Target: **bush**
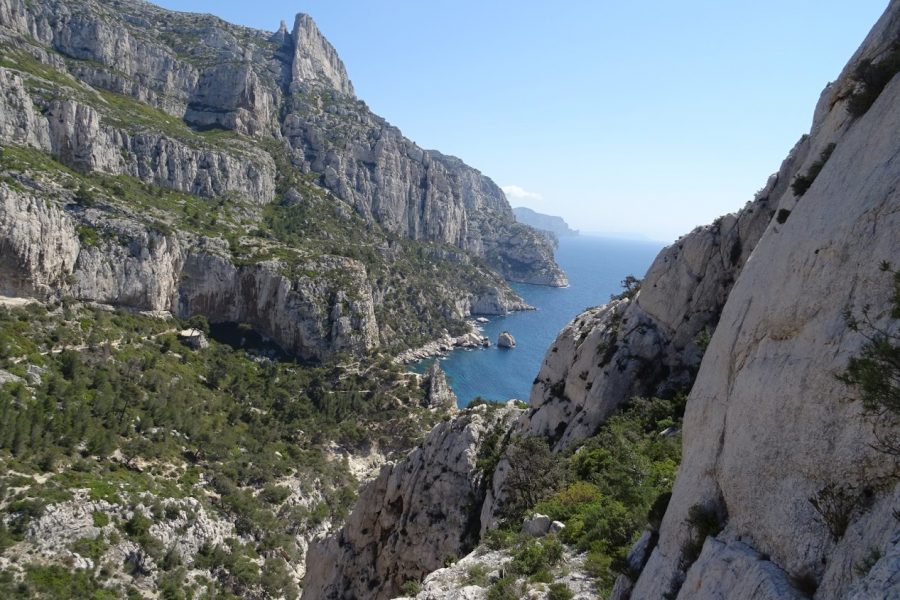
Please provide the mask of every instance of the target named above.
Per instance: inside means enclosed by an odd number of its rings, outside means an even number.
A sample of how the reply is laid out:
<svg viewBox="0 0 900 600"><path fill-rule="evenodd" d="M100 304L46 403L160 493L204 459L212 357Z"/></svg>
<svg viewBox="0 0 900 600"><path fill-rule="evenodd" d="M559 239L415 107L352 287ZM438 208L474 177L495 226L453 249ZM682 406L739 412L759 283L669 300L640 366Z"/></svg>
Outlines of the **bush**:
<svg viewBox="0 0 900 600"><path fill-rule="evenodd" d="M92 514L92 521L94 526L100 528L104 527L109 524L110 520L108 515L101 511L93 511Z"/></svg>
<svg viewBox="0 0 900 600"><path fill-rule="evenodd" d="M81 206L86 207L93 207L96 203L96 197L93 191L86 185L83 182L78 188L73 199Z"/></svg>
<svg viewBox="0 0 900 600"><path fill-rule="evenodd" d="M791 184L792 192L799 197L805 194L805 193L813 183L836 148L835 144L831 143L822 151L818 160L812 164L805 175L798 175ZM779 222L782 223L786 220L787 216L782 219L781 214L779 210Z"/></svg>
<svg viewBox="0 0 900 600"><path fill-rule="evenodd" d="M547 537L540 541L534 539L526 544L514 554L511 566L513 572L530 577L549 570L558 564L562 557L563 549L559 541L554 537Z"/></svg>
<svg viewBox="0 0 900 600"><path fill-rule="evenodd" d="M867 306L859 319L847 312L845 318L850 329L863 335L867 341L859 355L851 358L846 369L837 377L840 381L858 390L865 410L871 419L875 435L879 443L875 448L891 456L900 456L900 433L897 426L897 420L900 415L900 334L893 333L886 327L876 326ZM894 270L891 264L886 261L880 264L881 271L892 276L893 287L889 315L892 320L900 319L900 271Z"/></svg>
<svg viewBox="0 0 900 600"><path fill-rule="evenodd" d="M836 484L828 484L815 495L808 500L818 514L820 519L826 526L835 542L839 541L843 536L851 521L853 515L860 502L860 495L848 486L840 486Z"/></svg>
<svg viewBox="0 0 900 600"><path fill-rule="evenodd" d="M505 456L509 463L508 473L504 488L506 495L500 510L501 517L509 523L519 523L526 511L551 494L560 486L563 480L563 473L559 459L552 453L546 441L538 437L514 438L505 452Z"/></svg>
<svg viewBox="0 0 900 600"><path fill-rule="evenodd" d="M685 542L682 548L682 566L685 571L697 560L708 537L717 535L722 529L724 525L724 520L721 516L716 506L703 504L695 504L689 508L687 522L691 530L690 536Z"/></svg>
<svg viewBox="0 0 900 600"><path fill-rule="evenodd" d="M881 60L876 63L869 59L862 60L855 70L852 78L857 82L857 89L849 97L847 107L848 112L855 117L863 116L875 102L883 90L900 69L900 49L897 42L895 42L890 53Z"/></svg>
<svg viewBox="0 0 900 600"><path fill-rule="evenodd" d="M483 588L487 583L488 570L484 565L479 563L479 564L470 565L467 569L465 585L476 585Z"/></svg>
<svg viewBox="0 0 900 600"><path fill-rule="evenodd" d="M574 596L574 594L565 583L554 583L549 586L547 597L547 600L571 600Z"/></svg>
<svg viewBox="0 0 900 600"><path fill-rule="evenodd" d="M413 580L408 580L402 584L400 589L401 593L405 596L413 597L421 592L421 585L419 581Z"/></svg>
<svg viewBox="0 0 900 600"><path fill-rule="evenodd" d="M488 590L486 596L486 600L520 600L524 597L525 591L524 586L516 581L515 577L507 576L495 581Z"/></svg>

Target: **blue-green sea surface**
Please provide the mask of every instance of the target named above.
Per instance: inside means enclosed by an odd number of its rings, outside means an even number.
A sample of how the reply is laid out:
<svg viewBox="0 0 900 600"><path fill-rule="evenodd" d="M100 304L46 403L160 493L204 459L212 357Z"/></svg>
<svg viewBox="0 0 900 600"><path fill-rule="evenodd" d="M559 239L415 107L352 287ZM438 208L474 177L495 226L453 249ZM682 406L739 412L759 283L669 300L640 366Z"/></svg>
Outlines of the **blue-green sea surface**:
<svg viewBox="0 0 900 600"><path fill-rule="evenodd" d="M566 289L523 284L511 285L536 311L519 312L503 317L490 317L490 322L482 328L493 344L490 348L467 351L459 350L440 360L462 408L479 396L487 400L504 401L512 399L528 400L532 383L538 373L542 359L561 329L584 309L607 302L611 294L621 292L621 281L630 273L641 278L663 245L659 243L617 239L582 235L561 239L556 256L558 262L567 274L570 284ZM508 330L516 339L517 347L513 349L496 348L498 333ZM431 360L418 363L413 369L421 373L430 366Z"/></svg>

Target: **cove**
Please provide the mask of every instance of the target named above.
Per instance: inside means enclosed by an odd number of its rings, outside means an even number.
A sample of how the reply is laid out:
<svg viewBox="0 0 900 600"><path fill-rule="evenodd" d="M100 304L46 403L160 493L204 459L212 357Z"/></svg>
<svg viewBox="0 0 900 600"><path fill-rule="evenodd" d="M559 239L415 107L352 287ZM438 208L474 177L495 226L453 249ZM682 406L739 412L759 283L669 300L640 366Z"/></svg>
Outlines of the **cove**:
<svg viewBox="0 0 900 600"><path fill-rule="evenodd" d="M586 308L607 302L611 294L621 292L621 282L629 273L641 278L664 244L660 243L582 235L561 238L556 254L557 261L567 274L570 284L566 289L514 283L511 287L538 310L513 313L504 317L493 317L482 329L492 342L491 348L472 350L458 350L439 360L463 408L477 397L500 402L511 399L528 400L532 383L538 372L544 355L562 328ZM515 349L501 349L496 346L497 337L503 331L509 331L518 342ZM414 365L415 372L424 372L435 359L430 359Z"/></svg>

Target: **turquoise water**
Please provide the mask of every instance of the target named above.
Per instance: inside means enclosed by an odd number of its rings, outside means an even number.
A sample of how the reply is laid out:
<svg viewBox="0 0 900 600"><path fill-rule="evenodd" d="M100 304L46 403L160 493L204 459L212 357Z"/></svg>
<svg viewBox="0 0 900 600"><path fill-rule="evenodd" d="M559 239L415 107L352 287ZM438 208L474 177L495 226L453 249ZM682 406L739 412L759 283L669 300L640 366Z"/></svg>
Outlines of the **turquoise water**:
<svg viewBox="0 0 900 600"><path fill-rule="evenodd" d="M544 355L562 328L585 308L605 303L613 293L621 291L621 281L629 273L641 278L663 244L588 236L561 238L556 258L569 277L569 288L557 288L512 283L513 288L530 304L539 310L515 313L505 317L493 317L483 328L493 345L486 349L455 351L439 363L447 374L462 408L478 396L492 401L503 401L513 398L527 401L532 383L538 372ZM517 341L517 348L508 350L495 347L497 337L502 330L508 330ZM421 371L431 365L429 360L416 366L416 371Z"/></svg>

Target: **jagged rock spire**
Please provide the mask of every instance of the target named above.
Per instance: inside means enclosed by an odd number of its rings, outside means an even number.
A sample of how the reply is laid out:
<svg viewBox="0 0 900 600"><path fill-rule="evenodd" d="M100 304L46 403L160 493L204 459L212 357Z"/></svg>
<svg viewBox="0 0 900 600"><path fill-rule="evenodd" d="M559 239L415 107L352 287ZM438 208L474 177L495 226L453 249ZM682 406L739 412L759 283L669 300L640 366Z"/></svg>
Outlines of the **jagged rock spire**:
<svg viewBox="0 0 900 600"><path fill-rule="evenodd" d="M341 93L353 96L354 91L343 63L334 48L321 33L312 18L308 15L301 13L296 16L291 38L293 42L292 76L291 81L292 88L301 83L318 82L326 83Z"/></svg>

